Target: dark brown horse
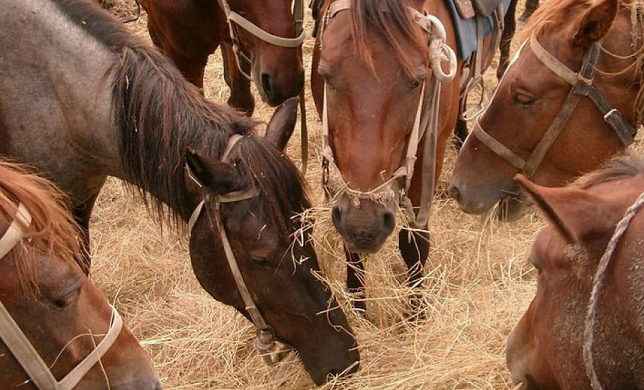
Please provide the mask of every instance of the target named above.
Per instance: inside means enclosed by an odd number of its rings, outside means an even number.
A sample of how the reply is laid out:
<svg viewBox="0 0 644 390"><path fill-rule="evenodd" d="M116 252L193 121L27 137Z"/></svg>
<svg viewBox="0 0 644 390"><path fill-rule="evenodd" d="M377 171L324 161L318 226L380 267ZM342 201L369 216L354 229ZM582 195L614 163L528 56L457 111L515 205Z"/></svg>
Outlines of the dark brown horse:
<svg viewBox="0 0 644 390"><path fill-rule="evenodd" d="M497 78L501 78L508 66L512 40L516 31L516 21L517 23L516 12L519 0L512 0L504 17L504 26L499 47L499 63L497 69ZM518 19L525 22L536 10L539 5L539 0L526 0L524 10Z"/></svg>
<svg viewBox="0 0 644 390"><path fill-rule="evenodd" d="M520 204L517 200L518 190L512 178L518 172L522 172L541 185L562 186L579 175L597 168L602 162L623 151L632 141L635 129L640 122L642 109L640 89L642 85L641 59L642 47L641 3L604 0L593 3L583 0L551 1L541 6L530 19L522 37L529 38L513 64L502 78L493 98L458 156L451 179L449 193L466 213L481 214L501 200L507 201L502 208L508 218L518 215Z"/></svg>
<svg viewBox="0 0 644 390"><path fill-rule="evenodd" d="M148 356L128 329L124 327L120 317L81 269L80 232L65 205L63 194L49 181L27 172L24 166L0 160L0 378L4 389L86 389L155 390L161 388ZM55 387L58 381L62 387Z"/></svg>
<svg viewBox="0 0 644 390"><path fill-rule="evenodd" d="M307 227L297 216L311 205L305 196L301 175L282 151L266 139L252 134L253 122L204 98L196 87L188 83L165 57L128 32L121 23L91 2L79 0L12 0L4 3L0 18L0 44L6 49L0 59L0 153L31 164L49 176L71 196L75 214L84 229L88 229L90 213L107 175L117 176L133 185L157 216L183 231L183 221L191 221L190 255L195 275L204 289L216 299L238 309L260 328L261 343L271 344L273 335L296 349L316 384L326 381L327 375L356 370L359 357L355 339L344 315L324 284L316 277L319 267ZM293 129L292 110L296 100L275 113L268 135L285 147L285 132Z"/></svg>
<svg viewBox="0 0 644 390"><path fill-rule="evenodd" d="M232 91L228 101L230 105L250 115L254 108L254 100L250 90L250 80L254 81L263 100L271 106L276 106L300 93L304 84L304 73L300 50L305 34L302 28L303 0L295 0L295 12L291 11L293 0L139 0L148 14L148 30L153 41L176 65L187 79L198 87L203 88L204 69L211 54L221 45L226 82Z"/></svg>
<svg viewBox="0 0 644 390"><path fill-rule="evenodd" d="M332 217L334 225L343 238L349 264L347 278L349 290L359 294L363 292L362 276L363 268L357 253L373 253L378 251L396 226L396 215L400 205L405 209L408 222L399 233L399 249L408 268L409 283L419 286L429 249L427 221L434 184L441 172L447 139L453 130L458 116L461 63L457 63L451 47L455 47L455 34L447 5L439 1L385 0L377 2L365 0L330 0L325 2L320 11L320 21L312 67L312 87L316 106L323 122L325 144L323 150L325 169L323 181L333 200ZM364 302L357 301L356 306L364 309Z"/></svg>
<svg viewBox="0 0 644 390"><path fill-rule="evenodd" d="M603 169L583 178L577 188L553 188L541 187L521 178L520 183L526 193L536 204L548 222L548 226L539 233L533 245L530 260L538 271L536 295L526 312L510 336L507 345L507 362L514 379L523 382L523 389L581 390L588 389L644 389L644 291L642 287L644 276L642 238L644 231L644 214L641 207L644 202L644 161L623 158L610 163Z"/></svg>

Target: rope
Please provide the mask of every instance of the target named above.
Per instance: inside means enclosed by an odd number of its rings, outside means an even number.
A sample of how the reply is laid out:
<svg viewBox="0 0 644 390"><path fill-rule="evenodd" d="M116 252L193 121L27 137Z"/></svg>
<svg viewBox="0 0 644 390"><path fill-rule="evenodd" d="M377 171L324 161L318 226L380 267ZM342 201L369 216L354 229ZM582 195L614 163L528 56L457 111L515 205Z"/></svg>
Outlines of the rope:
<svg viewBox="0 0 644 390"><path fill-rule="evenodd" d="M638 198L635 203L630 206L623 217L618 224L600 261L593 279L593 286L592 290L585 322L583 353L586 372L589 378L591 385L594 390L604 390L598 379L594 366L592 351L593 337L597 304L598 304L599 292L603 282L608 265L618 243L630 222L644 203L644 191Z"/></svg>

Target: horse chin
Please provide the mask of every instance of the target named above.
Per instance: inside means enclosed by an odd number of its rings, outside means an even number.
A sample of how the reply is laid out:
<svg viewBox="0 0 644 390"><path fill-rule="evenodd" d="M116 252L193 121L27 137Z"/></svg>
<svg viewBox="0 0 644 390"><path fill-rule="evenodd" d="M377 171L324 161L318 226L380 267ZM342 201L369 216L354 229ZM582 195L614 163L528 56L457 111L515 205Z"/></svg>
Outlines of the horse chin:
<svg viewBox="0 0 644 390"><path fill-rule="evenodd" d="M345 239L343 240L345 247L349 252L356 253L372 254L380 251L386 241L386 236L385 239L377 241L363 242L349 241Z"/></svg>
<svg viewBox="0 0 644 390"><path fill-rule="evenodd" d="M492 216L497 220L504 222L513 222L521 218L526 212L527 206L524 198L520 195L514 195L501 199L492 210Z"/></svg>

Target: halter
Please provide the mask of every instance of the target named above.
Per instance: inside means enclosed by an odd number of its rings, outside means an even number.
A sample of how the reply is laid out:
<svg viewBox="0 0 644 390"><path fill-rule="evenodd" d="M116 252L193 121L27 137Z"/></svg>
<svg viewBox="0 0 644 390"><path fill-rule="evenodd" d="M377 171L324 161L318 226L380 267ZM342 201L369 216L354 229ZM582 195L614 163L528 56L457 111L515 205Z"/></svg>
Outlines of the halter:
<svg viewBox="0 0 644 390"><path fill-rule="evenodd" d="M233 50L235 54L239 71L250 80L253 78L242 69L240 59L243 58L246 62L250 63L251 59L242 51L235 26L239 26L256 37L272 45L288 48L295 48L300 47L304 40L306 35L303 28L304 10L303 0L294 0L293 14L296 33L296 38L287 38L281 37L271 34L236 12L231 10L227 0L219 0L220 4L224 10L227 19L230 37L233 43Z"/></svg>
<svg viewBox="0 0 644 390"><path fill-rule="evenodd" d="M526 176L530 178L536 170L570 118L578 103L582 97L586 96L593 102L603 116L605 121L612 127L622 144L626 147L633 143L633 139L636 132L633 126L625 120L622 114L610 104L606 98L593 83L595 67L601 50L599 43L593 44L585 55L581 71L575 72L569 68L545 49L538 41L536 37L531 36L529 43L534 55L549 69L572 86L572 87L557 115L533 151L527 161L491 136L482 128L479 121L475 123L473 134L476 138L504 160L518 169Z"/></svg>
<svg viewBox="0 0 644 390"><path fill-rule="evenodd" d="M244 303L245 309L250 316L252 321L257 329L257 336L254 345L264 360L268 364L274 364L282 360L287 351L281 351L275 352L276 344L274 333L271 327L267 323L251 297L250 293L239 268L238 262L231 247L225 228L222 221L220 206L223 203L232 203L250 199L257 197L261 191L255 186L247 190L237 191L222 195L218 195L214 196L214 212L217 228L219 230L227 261L234 278L236 285ZM206 201L209 200L209 195L207 195L197 206L191 215L188 222L189 231L191 232L202 213ZM236 134L231 137L225 150L221 158L221 162L226 162L232 149L244 136ZM201 187L201 183L193 177L190 172L190 177Z"/></svg>
<svg viewBox="0 0 644 390"><path fill-rule="evenodd" d="M585 321L583 353L585 368L593 390L604 390L595 371L593 359L592 350L597 303L599 299L599 292L603 282L608 265L619 241L626 230L630 222L644 204L644 193L641 193L634 203L627 209L624 216L619 222L607 246L606 250L602 256L595 274L593 278L593 284Z"/></svg>
<svg viewBox="0 0 644 390"><path fill-rule="evenodd" d="M61 380L57 381L46 364L14 320L4 305L0 301L0 337L37 387L41 390L71 390L104 355L114 343L121 331L123 324L122 319L114 307L110 305L112 309L112 315L108 332L92 352L87 356ZM32 217L24 205L20 203L14 220L0 240L0 260L6 256L26 235L22 227L28 227L31 223Z"/></svg>
<svg viewBox="0 0 644 390"><path fill-rule="evenodd" d="M435 173L435 156L441 83L448 83L453 80L456 70L456 54L446 43L446 31L441 21L435 15L426 15L412 8L407 7L412 14L414 22L429 36L429 56L427 62L431 69L433 77L430 85L423 81L413 126L404 161L399 168L395 170L390 178L376 188L369 191L362 191L351 188L337 166L329 141L328 107L327 98L327 82L324 83L324 91L322 120L323 142L323 165L322 184L327 195L332 198L337 198L344 194L348 195L354 205L359 206L361 200L366 199L384 204L392 200L403 207L413 227L422 228L426 226L431 208ZM425 140L425 158L423 162L423 181L420 209L416 215L411 201L407 194L411 185L418 146L427 131L428 136ZM338 12L350 9L351 5L350 0L339 0L330 4L324 16L320 38L322 39L327 26ZM396 183L404 178L404 185L397 194L392 187ZM449 68L448 73L444 73L441 64L448 61Z"/></svg>

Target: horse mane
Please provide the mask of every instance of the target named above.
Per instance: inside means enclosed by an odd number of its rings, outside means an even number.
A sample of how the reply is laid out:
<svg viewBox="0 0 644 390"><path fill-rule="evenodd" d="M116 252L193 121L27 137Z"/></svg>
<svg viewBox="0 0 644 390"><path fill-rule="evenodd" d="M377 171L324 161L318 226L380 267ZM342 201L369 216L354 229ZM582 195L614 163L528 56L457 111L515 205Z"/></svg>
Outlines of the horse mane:
<svg viewBox="0 0 644 390"><path fill-rule="evenodd" d="M376 66L373 59L368 39L370 33L377 33L390 44L406 73L411 77L415 77L412 60L406 47L410 42L426 59L428 50L426 38L412 18L407 8L409 2L402 0L351 0L351 17L352 35L355 51L371 72L377 76Z"/></svg>
<svg viewBox="0 0 644 390"><path fill-rule="evenodd" d="M637 70L637 84L639 87L635 106L636 122L635 127L639 126L644 119L644 38L643 34L644 18L644 0L622 0L620 3L620 8L625 9L632 14L631 21L636 22L631 27L632 44L634 51L632 55L635 58L631 65L622 70L624 73L633 67ZM534 14L530 17L526 25L516 36L519 42L523 42L530 38L531 35L537 36L545 32L548 32L555 26L568 23L566 19L572 9L579 7L589 7L593 4L593 0L559 0L555 1L548 1L536 10Z"/></svg>
<svg viewBox="0 0 644 390"><path fill-rule="evenodd" d="M308 204L297 169L288 158L276 158L283 155L265 139L251 134L258 122L241 115L229 107L217 104L203 97L198 88L187 81L170 61L155 48L129 32L120 21L94 4L77 0L57 0L60 9L74 21L82 21L83 28L118 56L105 75L105 80L112 80L112 110L116 126L120 129L119 150L123 173L132 181L132 190L139 193L147 206L160 221L166 221L181 230L181 216L190 215L185 172L185 153L188 145L199 153L214 158L220 158L232 134L245 134L243 170L252 173L263 167L266 171L253 177L264 192L265 198L289 201L289 205L279 205L287 208L295 202ZM274 219L286 226L291 214L275 214ZM153 185L157 198L148 194ZM265 167L267 161L271 161L275 166ZM294 190L301 197L292 199ZM272 207L274 213L280 208Z"/></svg>
<svg viewBox="0 0 644 390"><path fill-rule="evenodd" d="M587 189L592 186L603 183L612 181L636 176L644 173L644 159L640 159L629 155L625 155L613 159L606 163L600 169L582 176L573 183L573 186L578 188Z"/></svg>
<svg viewBox="0 0 644 390"><path fill-rule="evenodd" d="M0 159L0 223L3 227L2 235L14 220L20 202L24 205L32 217L32 223L28 226L21 226L27 235L11 252L17 268L19 283L26 292L34 295L38 295L38 274L35 261L38 256L55 257L71 263L75 263L84 268L81 259L81 231L74 221L71 212L67 207L69 203L68 199L64 193L48 180L33 173L32 169L24 165Z"/></svg>

